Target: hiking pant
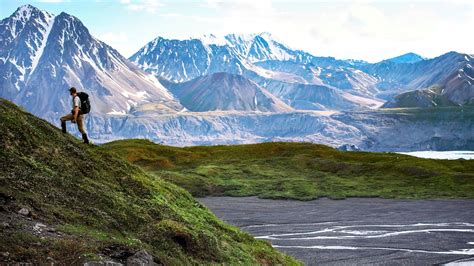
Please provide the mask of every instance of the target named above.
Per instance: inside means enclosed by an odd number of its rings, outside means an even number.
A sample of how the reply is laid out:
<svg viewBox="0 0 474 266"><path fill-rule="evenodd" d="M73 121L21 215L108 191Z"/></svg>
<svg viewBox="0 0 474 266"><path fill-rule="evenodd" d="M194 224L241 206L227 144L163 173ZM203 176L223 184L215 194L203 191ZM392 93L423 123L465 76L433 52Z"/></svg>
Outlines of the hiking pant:
<svg viewBox="0 0 474 266"><path fill-rule="evenodd" d="M87 133L84 127L84 115L80 114L79 114L76 121L79 131L83 134L87 134ZM74 119L74 115L73 114L69 114L60 118L61 122L64 123L67 121L71 121Z"/></svg>

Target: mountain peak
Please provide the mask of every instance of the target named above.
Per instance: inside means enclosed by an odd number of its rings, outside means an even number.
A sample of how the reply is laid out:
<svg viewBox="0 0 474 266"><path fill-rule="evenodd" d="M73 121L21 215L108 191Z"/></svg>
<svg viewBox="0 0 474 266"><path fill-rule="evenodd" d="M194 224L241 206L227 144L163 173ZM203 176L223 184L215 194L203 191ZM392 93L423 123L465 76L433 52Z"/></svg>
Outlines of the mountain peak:
<svg viewBox="0 0 474 266"><path fill-rule="evenodd" d="M17 8L16 10L10 17L18 19L22 21L24 21L28 20L31 16L33 14L43 13L44 14L48 17L52 17L53 15L48 12L41 10L29 4L25 4Z"/></svg>
<svg viewBox="0 0 474 266"><path fill-rule="evenodd" d="M241 75L233 74L225 72L217 72L194 79L187 82L176 85L172 90L182 103L187 109L195 112L218 111L249 111L272 112L285 112L290 111L293 109L279 99L271 94L265 89L259 86L254 82Z"/></svg>
<svg viewBox="0 0 474 266"><path fill-rule="evenodd" d="M399 56L384 60L385 61L387 61L395 63L416 63L416 62L424 60L425 58L415 53L411 52L410 52Z"/></svg>
<svg viewBox="0 0 474 266"><path fill-rule="evenodd" d="M23 5L17 8L18 9L14 12L16 13L20 13L20 14L25 12L29 12L37 10L39 10L39 9L29 4L24 4L26 5Z"/></svg>
<svg viewBox="0 0 474 266"><path fill-rule="evenodd" d="M200 40L203 44L210 45L214 45L223 46L228 44L228 43L224 36L217 36L213 34L205 34L200 37L196 38L190 38L192 39L196 39Z"/></svg>

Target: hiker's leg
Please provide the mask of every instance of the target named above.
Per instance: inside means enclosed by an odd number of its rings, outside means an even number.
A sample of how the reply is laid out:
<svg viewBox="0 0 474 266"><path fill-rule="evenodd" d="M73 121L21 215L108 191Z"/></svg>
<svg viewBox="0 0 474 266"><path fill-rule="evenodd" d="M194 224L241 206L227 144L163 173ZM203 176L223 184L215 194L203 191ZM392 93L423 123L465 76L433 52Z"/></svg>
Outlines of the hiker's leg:
<svg viewBox="0 0 474 266"><path fill-rule="evenodd" d="M71 114L67 114L69 115L66 115L60 118L61 124L61 128L63 133L67 133L66 125L66 121L70 121L73 120L73 115Z"/></svg>
<svg viewBox="0 0 474 266"><path fill-rule="evenodd" d="M76 122L78 127L78 130L83 134L87 134L87 132L84 127L84 115L78 115Z"/></svg>
<svg viewBox="0 0 474 266"><path fill-rule="evenodd" d="M89 141L87 136L87 132L84 127L84 115L79 115L76 122L78 126L79 131L82 133L82 136L84 143L89 144Z"/></svg>

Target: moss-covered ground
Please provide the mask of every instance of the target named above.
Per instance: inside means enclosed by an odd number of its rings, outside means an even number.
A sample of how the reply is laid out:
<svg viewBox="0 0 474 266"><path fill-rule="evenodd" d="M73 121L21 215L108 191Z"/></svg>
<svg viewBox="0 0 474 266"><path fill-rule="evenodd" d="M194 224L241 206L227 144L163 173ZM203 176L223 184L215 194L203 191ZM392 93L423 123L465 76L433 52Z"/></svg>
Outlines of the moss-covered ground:
<svg viewBox="0 0 474 266"><path fill-rule="evenodd" d="M97 146L86 146L72 136L62 133L56 127L22 110L10 102L0 99L0 213L2 220L0 239L1 262L30 262L38 264L54 261L65 266L91 260L111 259L104 257L120 249L124 255L144 248L153 255L156 262L168 265L199 264L299 264L295 260L275 250L266 242L258 240L234 227L221 221L183 189L161 178L159 174L150 174ZM27 224L41 223L56 230L47 234L28 229ZM21 223L18 212L23 207L31 212ZM205 173L213 169L199 168ZM166 170L171 174L180 173Z"/></svg>
<svg viewBox="0 0 474 266"><path fill-rule="evenodd" d="M337 198L354 197L375 197L417 199L424 198L474 198L474 160L444 160L424 159L393 153L345 152L321 145L306 143L268 143L245 145L188 147L182 148L159 145L146 140L122 140L104 144L101 148L119 156L143 169L153 175L181 186L196 196L258 196L264 198L282 198L308 200L323 197Z"/></svg>

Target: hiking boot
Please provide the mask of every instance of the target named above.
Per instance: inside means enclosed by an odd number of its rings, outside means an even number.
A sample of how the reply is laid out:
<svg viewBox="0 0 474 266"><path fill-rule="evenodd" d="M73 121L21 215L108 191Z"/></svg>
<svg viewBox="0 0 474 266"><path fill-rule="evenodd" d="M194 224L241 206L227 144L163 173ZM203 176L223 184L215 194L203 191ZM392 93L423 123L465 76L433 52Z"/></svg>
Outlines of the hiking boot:
<svg viewBox="0 0 474 266"><path fill-rule="evenodd" d="M66 126L66 122L62 121L61 124L62 133L67 133Z"/></svg>
<svg viewBox="0 0 474 266"><path fill-rule="evenodd" d="M89 144L89 142L87 134L82 134L82 137L85 144Z"/></svg>

